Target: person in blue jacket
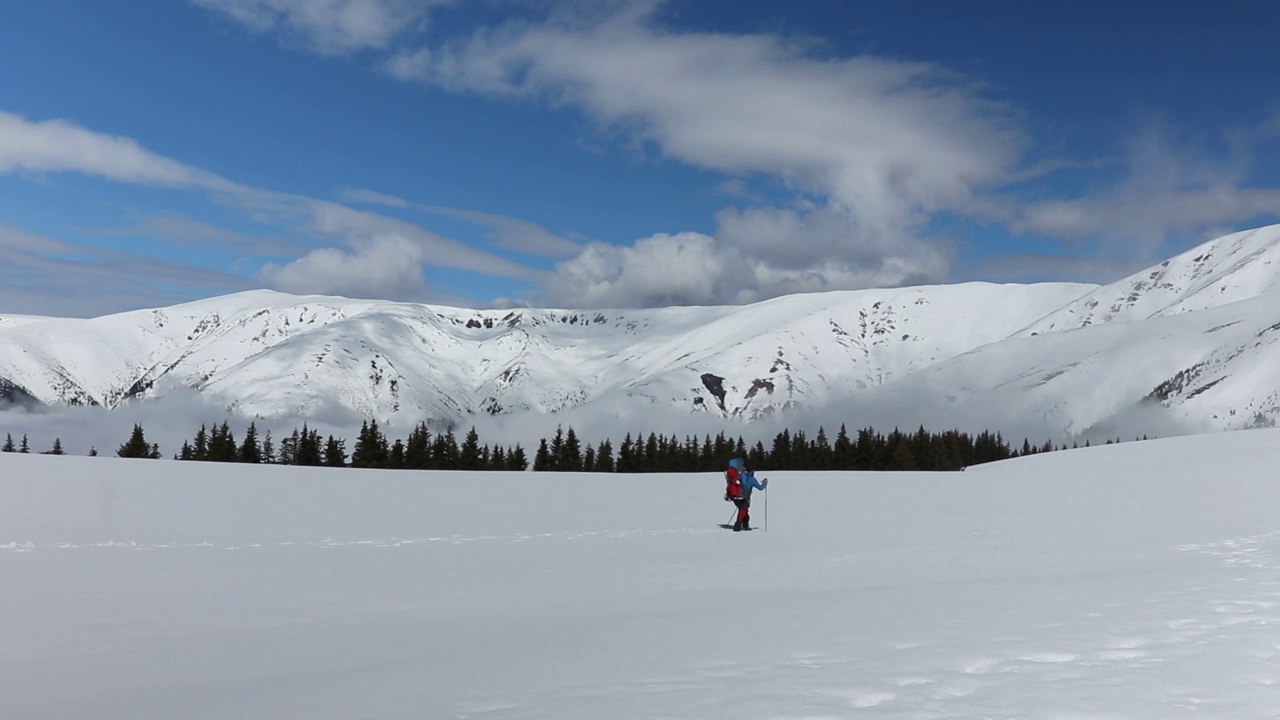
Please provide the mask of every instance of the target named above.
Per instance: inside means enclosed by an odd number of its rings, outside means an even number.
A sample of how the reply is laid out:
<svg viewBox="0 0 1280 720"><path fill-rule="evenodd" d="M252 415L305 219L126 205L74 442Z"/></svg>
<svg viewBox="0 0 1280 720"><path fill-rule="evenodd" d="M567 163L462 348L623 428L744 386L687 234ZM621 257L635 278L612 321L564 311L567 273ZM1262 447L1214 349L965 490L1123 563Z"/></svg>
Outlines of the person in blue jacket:
<svg viewBox="0 0 1280 720"><path fill-rule="evenodd" d="M734 531L750 530L750 521L749 510L753 489L765 491L768 483L767 479L761 481L756 479L753 468L749 466L740 466L741 497L735 500L735 504L738 508L738 514L733 527Z"/></svg>

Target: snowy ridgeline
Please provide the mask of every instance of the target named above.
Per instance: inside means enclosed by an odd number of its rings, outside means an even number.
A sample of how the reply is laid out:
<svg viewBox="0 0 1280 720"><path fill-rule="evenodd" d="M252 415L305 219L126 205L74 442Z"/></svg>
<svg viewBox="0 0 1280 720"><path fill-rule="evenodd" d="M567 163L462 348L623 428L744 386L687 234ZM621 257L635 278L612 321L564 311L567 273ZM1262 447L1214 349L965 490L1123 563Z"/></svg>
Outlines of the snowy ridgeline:
<svg viewBox="0 0 1280 720"><path fill-rule="evenodd" d="M0 715L7 720L225 718L295 719L548 718L1257 718L1274 716L1280 669L1280 431L1258 430L1051 453L950 474L770 473L768 532L732 533L718 527L729 515L718 476L620 476L379 472L0 454ZM756 496L756 525L766 523L765 496Z"/></svg>
<svg viewBox="0 0 1280 720"><path fill-rule="evenodd" d="M724 429L726 419L746 421L742 434L771 436L786 426L813 434L819 427L862 426L999 431L1007 437L1068 444L1264 427L1280 421L1280 272L1280 224L1223 236L1106 286L1059 283L1011 284L970 283L798 294L740 306L599 310L543 309L485 310L256 291L89 319L0 316L0 405L83 409L25 417L13 432L42 434L42 448L68 426L92 424L87 406L122 409L124 431L141 416L194 417L181 432L188 438L202 422L255 418L288 433L300 418L339 426L348 437L364 419L409 429L420 421L503 434L510 445L525 426L561 424L615 438L637 430L699 435Z"/></svg>

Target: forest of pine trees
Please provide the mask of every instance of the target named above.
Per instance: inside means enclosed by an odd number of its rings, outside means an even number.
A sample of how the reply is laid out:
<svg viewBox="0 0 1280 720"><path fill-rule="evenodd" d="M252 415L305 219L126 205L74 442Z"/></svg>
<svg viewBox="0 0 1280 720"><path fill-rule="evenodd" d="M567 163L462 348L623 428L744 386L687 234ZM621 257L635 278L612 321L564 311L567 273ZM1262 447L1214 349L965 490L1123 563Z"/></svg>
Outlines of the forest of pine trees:
<svg viewBox="0 0 1280 720"><path fill-rule="evenodd" d="M572 429L559 429L549 442L543 439L536 453L533 467L534 471L585 472L700 472L721 470L730 457L741 457L754 467L776 470L913 470L936 471L958 470L967 466L1010 458L1022 454L1013 450L1000 435L984 432L975 437L955 430L934 434L922 427L910 435L896 429L887 436L867 427L851 438L844 425L832 441L821 427L812 439L800 431L784 430L776 435L767 449L762 441L748 447L741 437L731 439L722 434L700 438L627 433L615 451L612 441L606 439L595 446L583 446ZM1054 449L1049 443L1026 454Z"/></svg>
<svg viewBox="0 0 1280 720"><path fill-rule="evenodd" d="M988 432L972 435L955 430L931 433L922 426L909 434L896 429L885 435L868 426L851 435L843 424L833 439L821 427L811 439L802 431L781 430L767 446L758 441L749 447L741 437L729 438L723 433L704 437L627 433L617 446L608 438L593 444L583 441L572 427L558 427L551 439L541 439L531 464L534 471L575 472L708 472L722 469L730 457L741 457L756 468L772 470L954 471L973 465L1060 449L1047 442L1037 447L1025 439L1019 449L1012 448L1001 435ZM364 421L353 444L332 435L323 438L306 424L276 442L269 431L260 434L252 421L238 443L228 421L201 427L173 458L177 460L367 468L463 470L526 470L531 466L523 448L482 444L474 426L459 443L451 428L433 434L422 421L403 439L389 439L375 420ZM142 426L135 424L129 439L116 450L120 458L161 458L159 446L146 441ZM30 453L26 434L18 444L9 433L0 451ZM52 449L41 454L64 455L61 439L55 439Z"/></svg>
<svg viewBox="0 0 1280 720"><path fill-rule="evenodd" d="M6 438L4 443L0 448L0 452L14 452L24 454L30 453L30 447L27 436L24 434L21 439L20 443L15 445L11 434L6 433ZM60 438L55 438L51 450L41 451L40 454L53 455L65 455Z"/></svg>
<svg viewBox="0 0 1280 720"><path fill-rule="evenodd" d="M433 436L425 423L419 423L405 439L389 439L374 419L363 423L354 443L349 450L346 439L329 435L324 438L305 423L275 444L269 431L259 438L255 424L251 423L238 445L227 422L209 427L202 425L192 440L185 442L175 459L202 461L283 464L287 465L405 469L526 470L528 464L523 448L518 444L511 448L480 444L477 431L472 427L460 445L451 429Z"/></svg>

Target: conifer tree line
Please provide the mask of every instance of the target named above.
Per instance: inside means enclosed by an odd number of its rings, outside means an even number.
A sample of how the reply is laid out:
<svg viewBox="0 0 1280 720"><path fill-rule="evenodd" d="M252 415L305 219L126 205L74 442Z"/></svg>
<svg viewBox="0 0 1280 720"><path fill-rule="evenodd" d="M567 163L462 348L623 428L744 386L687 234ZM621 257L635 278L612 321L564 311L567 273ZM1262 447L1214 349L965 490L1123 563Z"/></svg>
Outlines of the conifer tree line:
<svg viewBox="0 0 1280 720"><path fill-rule="evenodd" d="M890 470L951 471L978 464L1059 449L1048 443L1035 447L1025 440L1023 451L1014 450L998 433L983 432L975 436L955 430L932 434L921 427L912 434L895 429L886 436L867 426L851 437L843 424L833 440L822 427L811 439L802 431L783 430L777 434L767 448L762 441L748 446L741 437L731 438L722 433L704 437L627 433L615 451L612 442L606 439L595 446L584 445L572 428L559 429L550 441L542 440L534 457L534 471L583 472L701 472L722 470L730 457L741 457L754 467L775 470Z"/></svg>
<svg viewBox="0 0 1280 720"><path fill-rule="evenodd" d="M459 444L451 428L433 435L425 422L418 423L405 439L389 439L375 420L365 420L350 451L346 439L329 435L325 438L306 424L275 443L269 430L259 436L255 423L251 423L238 443L227 421L209 426L202 425L192 440L186 441L174 459L199 461L283 464L287 465L405 469L522 470L529 468L524 449L518 443L513 447L482 445L474 426Z"/></svg>
<svg viewBox="0 0 1280 720"><path fill-rule="evenodd" d="M26 434L23 435L19 443L16 445L10 433L6 433L6 439L2 446L0 446L0 452L14 452L24 454L30 453L30 445ZM53 455L64 455L65 453L60 438L55 438L51 450L40 451L40 454Z"/></svg>
<svg viewBox="0 0 1280 720"><path fill-rule="evenodd" d="M721 470L730 457L741 457L756 468L778 470L952 471L983 463L1063 449L1048 442L1036 447L1027 440L1016 450L998 433L984 432L974 435L955 430L933 433L922 427L908 434L896 429L885 435L868 426L851 435L843 424L832 440L821 427L811 439L802 431L782 430L767 447L762 441L748 447L741 436L730 438L722 432L713 437L627 433L616 449L611 438L592 444L582 441L572 427L558 427L551 439L541 438L531 466L534 471L575 472L704 472ZM399 469L486 470L527 470L530 464L520 444L510 447L482 444L473 426L459 444L451 428L433 435L425 422L418 423L405 439L389 439L375 420L366 420L349 452L345 438L324 437L306 424L276 442L268 430L260 435L252 421L238 442L228 422L200 427L191 440L185 441L174 460ZM116 450L119 458L162 458L158 445L147 441L142 426L135 423L129 439ZM26 434L17 444L8 433L0 452L30 453ZM60 437L44 454L65 455Z"/></svg>

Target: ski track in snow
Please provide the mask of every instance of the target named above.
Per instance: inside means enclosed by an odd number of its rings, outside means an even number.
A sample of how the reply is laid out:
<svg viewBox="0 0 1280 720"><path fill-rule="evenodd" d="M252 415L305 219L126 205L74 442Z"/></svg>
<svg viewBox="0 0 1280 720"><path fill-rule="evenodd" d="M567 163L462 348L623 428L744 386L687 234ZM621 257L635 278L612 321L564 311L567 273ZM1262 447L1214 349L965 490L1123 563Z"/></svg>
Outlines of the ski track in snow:
<svg viewBox="0 0 1280 720"><path fill-rule="evenodd" d="M1008 720L1031 717L1073 720L1080 718L1205 718L1215 720L1248 716L1252 701L1280 681L1280 537L1280 531L1205 544L1176 546L1173 550L1201 554L1222 564L1222 582L1184 586L1132 605L1112 606L1045 626L1029 637L992 637L982 648L949 646L947 639L902 641L859 658L817 653L795 655L781 662L715 662L697 666L693 677L655 677L609 686L571 689L560 697L476 698L459 706L456 718L542 718L599 699L599 707L668 707L681 698L705 697L715 685L740 684L753 705L773 712L750 713L750 717L796 720L829 720L837 718L909 718L915 720L968 717ZM1215 646L1236 654L1243 645L1249 646L1248 671L1241 673L1238 658L1226 665L1233 670L1215 675ZM1064 687L1078 688L1082 699L1078 708L1056 706ZM1098 696L1121 698L1126 707L1100 713ZM1071 629L1080 622L1093 629L1090 634ZM1028 715L1026 709L1040 705L1043 711ZM719 711L709 710L705 717L721 717Z"/></svg>
<svg viewBox="0 0 1280 720"><path fill-rule="evenodd" d="M981 654L925 673L920 661L953 655L937 643L903 642L891 654L873 653L875 665L858 659L823 656L798 656L791 664L759 671L745 666L738 669L748 682L775 684L790 692L816 684L805 677L817 672L832 677L829 689L809 699L817 712L789 714L785 717L813 720L849 716L848 710L859 710L858 717L956 718L957 698L984 709L982 717L1017 718L1038 691L1053 686L1079 687L1084 693L1146 676L1165 678L1171 669L1182 667L1212 667L1215 647L1239 648L1242 642L1250 646L1250 672L1198 678L1194 671L1183 673L1190 682L1178 690L1158 681L1159 695L1140 699L1168 710L1162 717L1242 718L1231 698L1245 699L1280 683L1280 565L1275 561L1280 550L1280 531L1207 544L1177 546L1177 550L1205 554L1230 570L1221 584L1188 586L1148 600L1144 605L1111 608L1092 614L1093 626L1105 628L1102 634L1073 636L1064 629L1046 626L1036 639L992 638ZM1057 708L1046 717L1135 717L1127 711L1101 715L1085 704L1078 715L1067 708ZM885 685L840 683L833 678L895 677ZM1060 644L1045 646L1043 638L1061 635ZM735 668L719 668L720 674L732 674Z"/></svg>
<svg viewBox="0 0 1280 720"><path fill-rule="evenodd" d="M99 550L134 550L203 549L233 551L284 548L316 548L323 549L357 547L366 548L406 548L418 545L440 544L451 545L492 542L571 541L592 538L616 539L639 536L652 537L671 535L691 535L720 533L724 530L700 529L678 529L656 530L642 530L581 531L523 534L470 536L455 535L431 537L346 540L331 539L300 541L250 542L233 544L206 542L179 542L157 543L111 540L89 543L14 541L0 544L0 551L15 553L30 553L40 551Z"/></svg>
<svg viewBox="0 0 1280 720"><path fill-rule="evenodd" d="M1221 582L1181 587L1133 606L1113 606L1044 627L1033 637L993 637L981 648L948 646L948 638L903 640L859 658L822 653L798 654L778 662L713 662L695 666L693 675L658 675L617 684L559 688L557 694L473 697L458 703L454 718L505 718L546 717L562 711L569 717L580 707L667 707L708 695L708 688L737 682L763 707L780 711L763 717L821 720L854 716L919 719L957 717L958 708L971 708L982 717L1014 719L1031 704L1039 691L1067 685L1089 694L1149 676L1158 695L1139 698L1148 709L1154 704L1168 717L1228 718L1241 716L1230 698L1245 698L1280 684L1280 539L1279 531L1203 544L1176 546L1173 550L1205 556L1225 569ZM223 551L399 548L493 542L567 541L724 532L712 529L589 531L526 534L239 543L146 543L130 541L79 543L17 541L0 544L0 550L16 553L71 551L153 551L194 548ZM1194 670L1177 673L1191 681L1175 689L1163 678L1173 667L1211 668L1215 644L1238 649L1244 636L1250 649L1250 671L1225 677L1200 677ZM1086 702L1077 713L1064 707L1043 717L1135 717L1129 712L1099 715ZM1094 632L1077 634L1073 621L1085 622Z"/></svg>
<svg viewBox="0 0 1280 720"><path fill-rule="evenodd" d="M387 484L394 476L371 475L366 498L302 474L248 487L208 479L174 492L158 464L139 463L140 478L116 481L112 496L78 483L74 459L0 458L8 462L73 463L62 477L13 482L0 531L0 658L0 720L94 717L104 720L376 720L469 719L867 720L1243 720L1278 716L1280 676L1280 488L1272 480L1280 430L1047 454L954 476L814 475L792 485L779 481L772 534L735 535L717 527L722 505L687 501L699 489L680 477L646 479L669 505L617 504L616 488L588 479L562 478L531 498L462 485L448 498ZM1238 457L1217 480L1197 463ZM849 503L830 499L842 482L855 491ZM314 505L294 506L299 488L316 494ZM424 514L422 496L437 499L437 514Z"/></svg>

